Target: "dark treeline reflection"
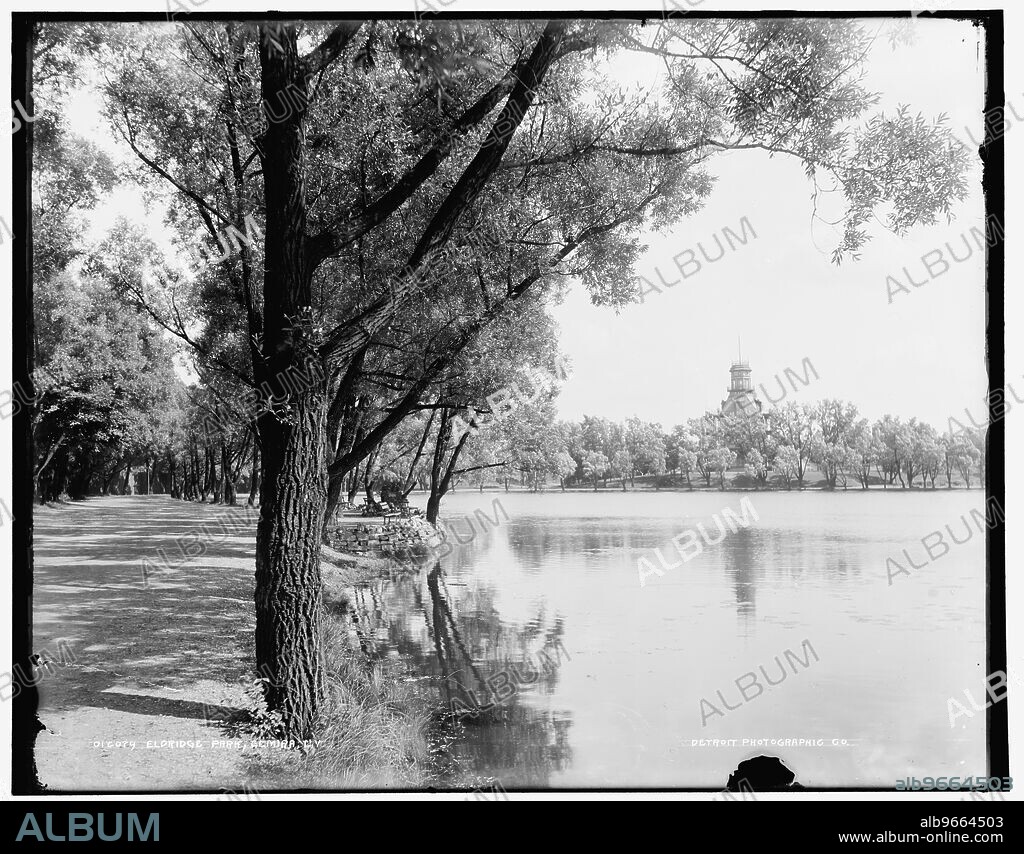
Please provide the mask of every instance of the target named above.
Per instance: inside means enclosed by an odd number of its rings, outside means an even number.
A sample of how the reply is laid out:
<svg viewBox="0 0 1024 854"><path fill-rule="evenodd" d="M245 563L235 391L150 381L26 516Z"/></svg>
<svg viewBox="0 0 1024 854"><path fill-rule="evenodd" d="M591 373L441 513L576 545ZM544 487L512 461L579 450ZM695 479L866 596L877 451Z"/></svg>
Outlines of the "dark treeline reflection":
<svg viewBox="0 0 1024 854"><path fill-rule="evenodd" d="M439 720L449 756L438 764L440 782L460 787L493 778L505 787L549 787L551 773L566 768L570 760L568 732L572 719L529 699L553 693L558 680L559 647L564 658L572 653L562 645L565 628L561 618L547 614L543 606L525 624L511 623L502 617L494 603L495 588L485 585L450 585L439 561L429 570L358 588L350 616L364 650L374 658L400 657L413 673L437 686Z"/></svg>

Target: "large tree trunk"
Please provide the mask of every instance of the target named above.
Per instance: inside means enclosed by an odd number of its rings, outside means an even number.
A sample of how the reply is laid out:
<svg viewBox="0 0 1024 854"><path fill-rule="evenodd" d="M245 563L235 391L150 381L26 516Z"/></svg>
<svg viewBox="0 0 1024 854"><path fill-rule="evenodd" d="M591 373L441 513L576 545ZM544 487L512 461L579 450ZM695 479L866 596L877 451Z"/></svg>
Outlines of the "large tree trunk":
<svg viewBox="0 0 1024 854"><path fill-rule="evenodd" d="M180 479L178 473L178 462L176 456L171 456L170 461L170 487L169 491L172 498L178 499L181 497L180 484Z"/></svg>
<svg viewBox="0 0 1024 854"><path fill-rule="evenodd" d="M255 506L256 499L258 495L260 479L260 456L259 447L253 449L253 457L250 478L250 492L247 503L250 507Z"/></svg>
<svg viewBox="0 0 1024 854"><path fill-rule="evenodd" d="M328 485L327 500L327 506L325 514L325 536L331 523L337 514L337 508L341 497L341 493L344 486L343 478L330 478Z"/></svg>
<svg viewBox="0 0 1024 854"><path fill-rule="evenodd" d="M345 482L346 475L351 474L347 486L347 500L349 504L353 502L358 491L360 482L359 473L359 464L350 472L336 470L329 472L327 506L325 520L333 519L336 514L337 508L343 489L346 489ZM353 442L357 442L361 439L362 431L360 423L362 419L362 409L353 405L346 421L348 422L341 431L337 447L333 454L333 460L338 459ZM330 440L330 427L328 427L328 440Z"/></svg>
<svg viewBox="0 0 1024 854"><path fill-rule="evenodd" d="M452 421L456 410L445 408L441 410L435 449L431 467L430 488L425 519L432 524L436 524L442 499L449 490L454 491L453 480L457 472L456 466L467 441L473 431L469 430L460 436L446 462L445 457L452 434ZM475 421L471 421L471 425L475 427Z"/></svg>
<svg viewBox="0 0 1024 854"><path fill-rule="evenodd" d="M291 399L293 415L289 422L279 422L270 415L262 427L263 449L261 456L260 518L257 531L256 570L256 658L260 676L267 678L266 695L268 707L281 713L288 739L312 738L326 697L321 650L321 603L320 544L326 495L323 394L312 391Z"/></svg>
<svg viewBox="0 0 1024 854"><path fill-rule="evenodd" d="M222 486L223 468L218 473L217 460L217 452L215 448L210 456L211 498L211 503L218 504L222 501Z"/></svg>
<svg viewBox="0 0 1024 854"><path fill-rule="evenodd" d="M437 519L439 515L441 496L432 490L427 500L426 515L426 520L432 524L436 524Z"/></svg>
<svg viewBox="0 0 1024 854"><path fill-rule="evenodd" d="M203 463L203 473L200 497L201 502L205 503L208 495L213 486L212 459L209 446L204 446Z"/></svg>
<svg viewBox="0 0 1024 854"><path fill-rule="evenodd" d="M81 500L87 497L90 483L92 479L93 471L93 467L91 462L87 460L80 464L80 468L71 482L69 487L70 497L74 500Z"/></svg>
<svg viewBox="0 0 1024 854"><path fill-rule="evenodd" d="M222 500L225 505L236 505L236 493L234 479L235 473L232 469L230 455L226 442L221 441L221 448L222 491L221 494Z"/></svg>
<svg viewBox="0 0 1024 854"><path fill-rule="evenodd" d="M376 503L374 497L374 490L378 477L375 475L374 470L379 453L376 449L366 460L363 478L363 486L366 503L368 507Z"/></svg>
<svg viewBox="0 0 1024 854"><path fill-rule="evenodd" d="M15 230L12 293L13 316L17 319L6 333L13 349L12 376L14 387L33 391L34 327L32 289L34 272L31 215L32 188L26 182L15 182L11 190ZM32 673L35 650L33 619L33 563L32 492L17 487L12 494L13 528L11 546L4 572L12 600L11 612L19 615L12 632L11 663L15 672ZM37 734L44 729L38 718L39 695L34 680L28 680L12 698L10 753L11 790L14 795L38 795L43 789L38 778L35 755ZM12 97L19 98L29 115L37 115L32 96L33 84L32 67L38 26L27 17L12 21ZM11 461L14 484L23 483L35 474L32 425L36 412L35 397L32 393L29 405L13 415ZM33 124L25 121L25 127L12 140L14 162L30 172L32 166Z"/></svg>
<svg viewBox="0 0 1024 854"><path fill-rule="evenodd" d="M311 305L311 277L306 258L305 152L304 107L308 96L306 70L298 54L295 27L275 22L260 26L260 55L263 104L291 103L293 107L285 117L268 124L262 142L266 213L263 343L266 379L275 400L287 402L287 418L268 411L260 417L261 454L260 517L257 529L256 566L256 661L264 683L268 709L281 713L285 738L295 741L314 737L327 698L322 657L320 548L326 502L326 393L323 367L317 351ZM287 375L296 371L315 372L321 381L288 385Z"/></svg>
<svg viewBox="0 0 1024 854"><path fill-rule="evenodd" d="M447 486L444 468L445 455L452 431L451 419L453 414L448 408L440 410L440 417L430 473L430 491L427 502L426 511L426 520L433 525L437 521L442 497Z"/></svg>
<svg viewBox="0 0 1024 854"><path fill-rule="evenodd" d="M347 500L349 504L353 503L357 494L359 489L361 465L357 464L356 468L351 472L347 494Z"/></svg>
<svg viewBox="0 0 1024 854"><path fill-rule="evenodd" d="M48 501L57 501L62 488L61 483L66 471L66 450L52 457L52 463L48 471L44 473L45 465L35 472L36 484L39 491L39 498L40 504L44 504Z"/></svg>
<svg viewBox="0 0 1024 854"><path fill-rule="evenodd" d="M357 353L340 378L327 412L327 437L329 458L332 463L349 451L353 445L361 439L363 431L362 423L366 408L365 401L357 398L356 391L357 383L362 373L367 347ZM327 507L325 515L325 525L330 525L334 519L345 482L346 471L329 466ZM353 488L358 482L354 479L349 482L349 504L354 500L355 492Z"/></svg>

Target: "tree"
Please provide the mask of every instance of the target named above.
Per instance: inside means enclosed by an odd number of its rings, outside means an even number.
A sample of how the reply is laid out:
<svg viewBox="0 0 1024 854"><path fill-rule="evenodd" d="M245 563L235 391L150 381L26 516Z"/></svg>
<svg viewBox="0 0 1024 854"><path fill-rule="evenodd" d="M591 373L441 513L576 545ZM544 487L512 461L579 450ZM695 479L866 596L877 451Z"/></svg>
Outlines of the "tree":
<svg viewBox="0 0 1024 854"><path fill-rule="evenodd" d="M598 491L598 478L605 474L609 466L608 458L601 452L597 451L587 451L584 456L583 469L584 476L593 480L594 491Z"/></svg>
<svg viewBox="0 0 1024 854"><path fill-rule="evenodd" d="M980 481L984 484L985 476L985 470L987 455L987 437L988 429L986 425L979 428L967 428L965 435L969 439L974 450L970 455L972 459L977 466Z"/></svg>
<svg viewBox="0 0 1024 854"><path fill-rule="evenodd" d="M766 460L758 450L752 448L747 453L744 468L745 474L753 480L758 488L765 486L767 483L770 468Z"/></svg>
<svg viewBox="0 0 1024 854"><path fill-rule="evenodd" d="M548 473L552 471L558 446L558 433L555 423L555 409L551 400L547 399L524 407L508 424L507 457L534 491L540 491Z"/></svg>
<svg viewBox="0 0 1024 854"><path fill-rule="evenodd" d="M717 471L718 456L715 452L726 446L726 439L722 421L712 413L706 413L701 418L691 419L687 422L687 432L695 458L696 469L705 480L705 486L710 487L713 474Z"/></svg>
<svg viewBox="0 0 1024 854"><path fill-rule="evenodd" d="M173 373L172 349L135 309L117 299L115 289L106 281L91 277L80 279L64 271L48 280L37 292L36 363L41 370L33 421L33 435L38 457L34 475L40 501L57 500L66 492L76 499L88 496L95 477L103 488L141 453L152 436L168 428L175 415L181 385Z"/></svg>
<svg viewBox="0 0 1024 854"><path fill-rule="evenodd" d="M677 466L683 473L686 479L688 488L692 491L691 472L698 470L703 474L698 465L698 453L700 446L700 434L692 431L697 424L692 418L687 424L677 425L673 428L670 440L670 445L674 450Z"/></svg>
<svg viewBox="0 0 1024 854"><path fill-rule="evenodd" d="M834 399L820 401L814 411L814 422L816 426L816 432L811 441L810 458L824 473L828 489L835 489L838 480L853 463L852 445L858 413L857 408L854 404Z"/></svg>
<svg viewBox="0 0 1024 854"><path fill-rule="evenodd" d="M723 419L728 446L734 451L741 460L752 463L749 474L757 480L762 486L767 484L768 474L771 469L778 446L778 438L770 432L768 418L758 413L747 416L728 416Z"/></svg>
<svg viewBox="0 0 1024 854"><path fill-rule="evenodd" d="M618 448L613 455L610 461L610 467L612 471L617 473L621 479L621 485L622 491L626 491L626 479L632 475L634 468L634 459L627 446L623 445Z"/></svg>
<svg viewBox="0 0 1024 854"><path fill-rule="evenodd" d="M918 476L921 459L920 446L920 427L916 418L912 418L907 422L898 424L898 428L893 431L892 436L894 453L898 463L901 488L906 487L913 488L914 479Z"/></svg>
<svg viewBox="0 0 1024 854"><path fill-rule="evenodd" d="M440 468L432 474L426 519L435 523L444 494L464 474L508 465L529 480L532 490L539 491L557 443L552 400L558 391L553 372L558 359L553 322L546 312L535 307L531 312L520 306L480 333L473 345L458 356L451 368L442 375L444 383L433 406L441 410L433 465ZM466 450L479 446L476 465L464 465L460 462Z"/></svg>
<svg viewBox="0 0 1024 854"><path fill-rule="evenodd" d="M642 421L637 417L628 418L622 431L624 447L628 458L628 473L633 487L635 475L656 475L663 474L665 470L665 444L660 425Z"/></svg>
<svg viewBox="0 0 1024 854"><path fill-rule="evenodd" d="M947 488L952 488L951 478L953 471L958 471L963 479L966 488L970 489L972 468L982 459L982 455L970 437L961 432L957 432L945 435L944 448L944 460L947 482Z"/></svg>
<svg viewBox="0 0 1024 854"><path fill-rule="evenodd" d="M905 428L900 419L887 414L874 424L872 429L879 452L876 459L876 467L883 482L883 487L890 485L899 477L901 486L905 485L902 476L905 464L902 455L907 449L907 443L905 439Z"/></svg>
<svg viewBox="0 0 1024 854"><path fill-rule="evenodd" d="M620 425L606 418L588 416L584 416L582 427L582 446L585 451L594 451L599 452L606 458L606 465L602 472L602 476L611 469L610 461L619 449L623 447L622 429Z"/></svg>
<svg viewBox="0 0 1024 854"><path fill-rule="evenodd" d="M577 470L577 464L574 458L565 450L558 450L551 463L551 471L559 480L562 492L565 492L565 483L566 479L574 475Z"/></svg>
<svg viewBox="0 0 1024 854"><path fill-rule="evenodd" d="M709 463L713 471L717 472L719 476L720 489L724 490L725 485L724 480L725 473L728 469L736 460L736 455L730 448L723 446L719 446L712 449L709 455Z"/></svg>
<svg viewBox="0 0 1024 854"><path fill-rule="evenodd" d="M679 469L683 472L687 482L688 488L691 492L693 488L689 473L697 468L697 454L693 451L682 447L678 452Z"/></svg>
<svg viewBox="0 0 1024 854"><path fill-rule="evenodd" d="M218 222L239 223L241 205L251 201L248 188L262 183L262 207L265 217L262 302L255 295L255 259L243 251L235 280L245 311L253 384L271 403L257 420L261 443L261 517L257 535L257 665L265 676L268 707L281 712L287 739L310 738L318 723L324 692L319 633L319 544L326 508L327 382L353 375L373 335L393 318L396 308L417 291L413 276L436 259L459 218L478 197L499 164L561 45L565 24L548 24L526 57L455 124L460 133L485 120L492 109L506 99L468 165L420 235L399 286L375 302L360 306L332 328L323 328L314 301L313 279L324 264L394 212L429 178L454 145L451 137L428 148L427 154L357 227L310 229L308 144L313 96L308 82L332 69L363 27L355 21L328 28L315 48L300 56L298 30L293 24L263 24L253 30L231 24L190 27L184 40L192 39L190 59L210 61L208 81L221 78L223 88L204 91L187 78L184 87L161 87L167 74L180 75L181 66L162 65L143 55L135 68L126 63L109 88L119 128L142 162L175 186L215 237ZM448 360L430 364L410 389L411 403L392 409L381 424L363 434L364 445L334 461L341 475L369 453L403 418ZM195 102L209 96L219 107L208 113L193 106L157 116L139 114L139 91L159 89L163 101L187 93ZM259 103L265 116L262 127L253 134L239 115L245 101ZM165 156L183 144L209 145L199 158ZM228 165L221 183L201 169L221 157ZM245 68L252 46L260 59L257 75ZM200 166L184 179L174 174L178 164ZM259 179L246 174L246 163L259 160ZM183 322L168 325L180 337L189 337ZM146 150L152 144L164 150L154 158ZM190 120L196 124L183 136L180 125ZM468 343L479 326L461 332Z"/></svg>
<svg viewBox="0 0 1024 854"><path fill-rule="evenodd" d="M787 457L787 462L795 460L793 474L799 489L803 488L805 473L811 457L815 432L815 422L816 416L814 408L808 404L788 401L779 408L769 412L769 428L779 445L785 445L792 449L793 455Z"/></svg>
<svg viewBox="0 0 1024 854"><path fill-rule="evenodd" d="M776 457L775 469L782 477L786 485L787 490L791 490L793 480L798 479L801 468L801 464L797 450L789 445L783 445L779 447Z"/></svg>
<svg viewBox="0 0 1024 854"><path fill-rule="evenodd" d="M748 453L754 446L751 435L753 424L763 423L761 418L757 415L741 415L725 415L721 417L722 426L725 444L734 451L740 460L745 460Z"/></svg>
<svg viewBox="0 0 1024 854"><path fill-rule="evenodd" d="M941 439L937 431L930 425L922 423L917 426L913 451L922 480L922 487L925 488L929 479L934 490L935 481L944 464L944 451L941 445Z"/></svg>
<svg viewBox="0 0 1024 854"><path fill-rule="evenodd" d="M851 446L850 466L864 490L869 489L872 468L877 462L879 450L866 419L860 419L854 428Z"/></svg>

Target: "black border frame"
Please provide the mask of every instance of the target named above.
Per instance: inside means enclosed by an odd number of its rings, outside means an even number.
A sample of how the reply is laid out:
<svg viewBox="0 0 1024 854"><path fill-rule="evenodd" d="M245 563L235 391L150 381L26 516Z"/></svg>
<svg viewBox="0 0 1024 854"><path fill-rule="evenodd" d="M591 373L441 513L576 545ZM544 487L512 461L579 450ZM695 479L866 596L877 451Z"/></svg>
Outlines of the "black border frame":
<svg viewBox="0 0 1024 854"><path fill-rule="evenodd" d="M188 12L179 16L196 20L304 20L313 21L363 19L394 20L419 17L435 19L592 19L653 20L673 16L692 18L925 18L967 20L984 30L986 80L985 117L995 116L1004 106L1004 15L1002 10L945 10L941 12L877 11L708 11L668 12L664 9L538 13L511 10L413 14L387 11L351 12ZM13 498L12 583L13 663L28 674L32 652L33 522L31 407L23 407L13 418ZM23 132L13 134L13 199L14 265L12 310L13 382L31 391L33 332L31 194L32 123L24 123ZM1005 509L1005 425L997 409L1005 388L1004 342L1005 238L989 247L986 269L986 360L989 377L989 427L986 452L986 502L994 500ZM35 772L34 739L42 727L37 717L38 691L30 685L12 699L12 794L17 795L185 795L218 794L221 790L43 790ZM51 21L147 22L176 20L178 13L140 12L12 12L12 101L18 100L34 115L31 97L33 32L35 23ZM1006 619L1005 518L987 535L986 644L986 674L1007 670ZM984 144L980 147L986 217L1005 225L1005 144L986 120ZM1004 698L986 709L986 747L989 776L1009 777L1008 698ZM558 794L583 792L717 793L721 788L651 788L511 789L507 791ZM371 789L315 790L276 790L271 794L356 794L431 793L433 789ZM805 792L892 792L896 789L865 787L807 788ZM446 789L444 793L466 792L470 789Z"/></svg>

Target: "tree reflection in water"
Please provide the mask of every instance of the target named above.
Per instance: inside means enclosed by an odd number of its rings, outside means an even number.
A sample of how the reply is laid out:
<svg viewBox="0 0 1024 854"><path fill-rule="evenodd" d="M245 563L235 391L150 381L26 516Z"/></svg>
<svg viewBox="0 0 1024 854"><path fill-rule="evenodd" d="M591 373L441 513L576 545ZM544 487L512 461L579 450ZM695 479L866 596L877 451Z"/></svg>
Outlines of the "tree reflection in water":
<svg viewBox="0 0 1024 854"><path fill-rule="evenodd" d="M546 663L540 652L547 649L550 663L559 661L554 650L561 646L565 627L560 617L549 618L542 607L526 624L509 625L494 606L495 589L478 584L453 598L439 561L430 571L365 585L357 590L350 616L364 651L376 658L400 657L418 677L429 679L438 688L438 708L429 730L435 746L437 785L462 788L480 785L480 780L497 780L506 788L549 787L551 773L566 769L571 759L568 735L572 717L548 709L543 698L554 691L559 675L557 667Z"/></svg>

